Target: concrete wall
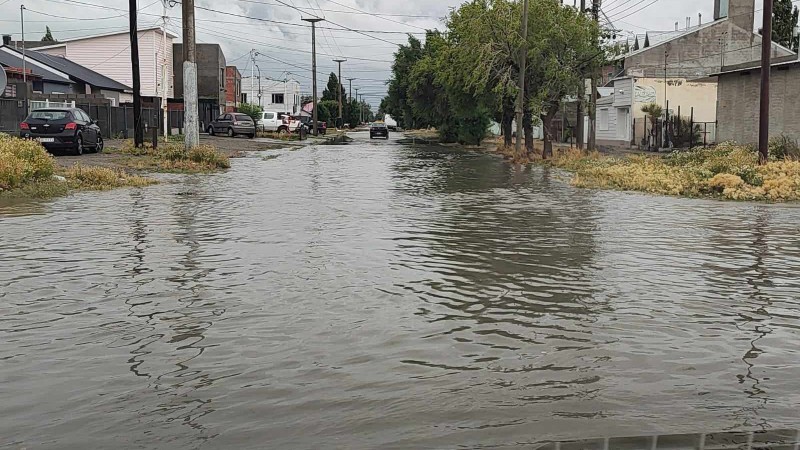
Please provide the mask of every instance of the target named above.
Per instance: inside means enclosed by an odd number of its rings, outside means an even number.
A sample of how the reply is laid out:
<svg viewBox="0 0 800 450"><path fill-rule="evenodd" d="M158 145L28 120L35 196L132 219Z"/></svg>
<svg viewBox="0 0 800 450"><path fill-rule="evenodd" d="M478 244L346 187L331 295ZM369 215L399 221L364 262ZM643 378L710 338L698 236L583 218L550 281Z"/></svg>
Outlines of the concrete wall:
<svg viewBox="0 0 800 450"><path fill-rule="evenodd" d="M719 76L719 93L718 118L719 122L717 134L718 141L734 141L745 144L755 144L758 140L758 125L760 94L760 69L755 69L748 72L742 72L723 75ZM796 64L788 68L772 68L770 95L770 136L786 134L796 139L800 139L800 78L800 67Z"/></svg>
<svg viewBox="0 0 800 450"><path fill-rule="evenodd" d="M225 100L225 77L226 59L220 46L216 44L197 44L198 91L199 99L215 100L224 110ZM175 98L183 98L183 44L173 44L173 65L175 73Z"/></svg>
<svg viewBox="0 0 800 450"><path fill-rule="evenodd" d="M128 34L118 34L86 38L65 42L51 48L39 49L44 53L59 56L63 56L72 61L121 83L128 86L133 86L131 61L130 42ZM162 42L162 35L160 30L139 31L138 36L142 96L151 97L159 97L159 87L161 80L161 74L160 65L163 57ZM171 61L171 52L172 38L167 36L167 61ZM166 79L169 84L172 79L172 66L167 63L167 75ZM172 90L168 88L168 96L172 96Z"/></svg>
<svg viewBox="0 0 800 450"><path fill-rule="evenodd" d="M655 102L663 107L665 103L665 94L669 102L669 107L673 114L677 114L680 105L682 116L689 117L691 108L694 107L694 117L696 122L712 122L716 121L717 95L717 82L697 82L679 78L670 78L666 79L667 89L665 93L665 80L661 78L636 78L635 83L635 88L639 94L633 105L633 117L637 119L645 117L641 107L650 102L645 100L641 93L650 94L655 93Z"/></svg>
<svg viewBox="0 0 800 450"><path fill-rule="evenodd" d="M760 60L761 37L751 31L752 27L747 29L739 27L732 19L724 19L702 27L695 31L668 42L653 46L625 58L626 73L633 76L664 77L665 51L667 51L667 77L700 78L719 71L723 65L727 66ZM773 44L773 57L786 56L793 53L775 44Z"/></svg>

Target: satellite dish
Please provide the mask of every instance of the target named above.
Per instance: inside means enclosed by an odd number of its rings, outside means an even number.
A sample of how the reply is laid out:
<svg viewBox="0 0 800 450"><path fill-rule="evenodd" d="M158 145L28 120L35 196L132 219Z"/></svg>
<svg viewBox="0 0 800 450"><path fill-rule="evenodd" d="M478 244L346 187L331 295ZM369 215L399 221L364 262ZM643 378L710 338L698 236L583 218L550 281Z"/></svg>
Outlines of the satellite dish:
<svg viewBox="0 0 800 450"><path fill-rule="evenodd" d="M0 95L4 92L7 86L7 76L5 70L1 65L0 68Z"/></svg>

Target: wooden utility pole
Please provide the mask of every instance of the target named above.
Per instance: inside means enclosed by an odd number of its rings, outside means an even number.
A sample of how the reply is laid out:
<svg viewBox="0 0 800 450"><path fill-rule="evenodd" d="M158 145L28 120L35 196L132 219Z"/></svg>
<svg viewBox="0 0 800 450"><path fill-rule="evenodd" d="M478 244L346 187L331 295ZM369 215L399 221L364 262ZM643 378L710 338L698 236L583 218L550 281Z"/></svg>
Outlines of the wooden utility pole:
<svg viewBox="0 0 800 450"><path fill-rule="evenodd" d="M772 30L773 0L764 0L763 10L762 39L761 74L760 105L759 130L759 160L762 164L766 163L768 159L769 137L770 89L771 68Z"/></svg>
<svg viewBox="0 0 800 450"><path fill-rule="evenodd" d="M129 0L129 13L132 73L133 85L133 104L134 126L134 147L143 147L144 141L143 125L141 114L141 90L140 69L138 39L138 30L137 19L138 9L136 0Z"/></svg>
<svg viewBox="0 0 800 450"><path fill-rule="evenodd" d="M518 87L519 90L516 102L516 133L515 154L518 158L522 156L523 126L525 88L525 83L527 59L527 30L528 22L529 0L524 0L521 32L522 43L519 56L519 67L520 69Z"/></svg>
<svg viewBox="0 0 800 450"><path fill-rule="evenodd" d="M342 89L341 66L342 63L348 61L345 59L338 59L333 61L338 64L338 93L339 113L338 117L337 128L343 125L343 106Z"/></svg>
<svg viewBox="0 0 800 450"><path fill-rule="evenodd" d="M313 92L312 96L313 100L313 111L312 115L313 121L313 136L318 136L318 102L317 79L316 48L316 23L325 20L320 18L314 18L307 18L301 20L311 23L312 31L312 78Z"/></svg>
<svg viewBox="0 0 800 450"><path fill-rule="evenodd" d="M597 71L593 69L592 71L591 84L590 119L589 141L588 150L596 150L596 106L598 97L597 86ZM592 18L599 26L599 18L600 0L593 0L592 5ZM599 41L598 43L597 42L599 48Z"/></svg>
<svg viewBox="0 0 800 450"><path fill-rule="evenodd" d="M195 9L193 0L182 0L183 52L184 122L185 146L187 150L199 146L199 120L198 97L198 88L196 54Z"/></svg>

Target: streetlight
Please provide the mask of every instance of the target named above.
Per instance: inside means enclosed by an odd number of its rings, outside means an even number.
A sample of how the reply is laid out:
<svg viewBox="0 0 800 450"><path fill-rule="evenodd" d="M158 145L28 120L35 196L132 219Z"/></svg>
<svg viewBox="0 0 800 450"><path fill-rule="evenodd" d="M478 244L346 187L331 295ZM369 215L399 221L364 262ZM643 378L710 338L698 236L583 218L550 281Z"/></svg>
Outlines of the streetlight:
<svg viewBox="0 0 800 450"><path fill-rule="evenodd" d="M24 26L24 11L27 8L23 5L20 5L21 28L22 42L22 52L23 74L23 82L27 83L26 55L25 35Z"/></svg>
<svg viewBox="0 0 800 450"><path fill-rule="evenodd" d="M317 78L316 55L316 23L325 20L317 17L312 18L306 18L301 20L311 23L312 31L312 62L313 96L313 111L312 115L313 121L313 132L314 136L318 136L318 115L317 100L318 102L317 93Z"/></svg>

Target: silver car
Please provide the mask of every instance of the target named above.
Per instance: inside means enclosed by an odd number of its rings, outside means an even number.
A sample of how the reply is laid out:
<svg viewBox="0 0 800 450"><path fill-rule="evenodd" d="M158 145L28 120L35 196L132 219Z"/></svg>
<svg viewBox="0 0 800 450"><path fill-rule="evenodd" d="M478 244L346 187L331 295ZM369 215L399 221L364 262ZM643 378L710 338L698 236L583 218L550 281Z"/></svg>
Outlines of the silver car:
<svg viewBox="0 0 800 450"><path fill-rule="evenodd" d="M256 133L255 123L249 115L238 113L227 113L222 115L216 120L210 123L207 129L208 134L212 136L216 134L226 134L230 137L234 137L238 135L244 135L251 139L255 137Z"/></svg>

